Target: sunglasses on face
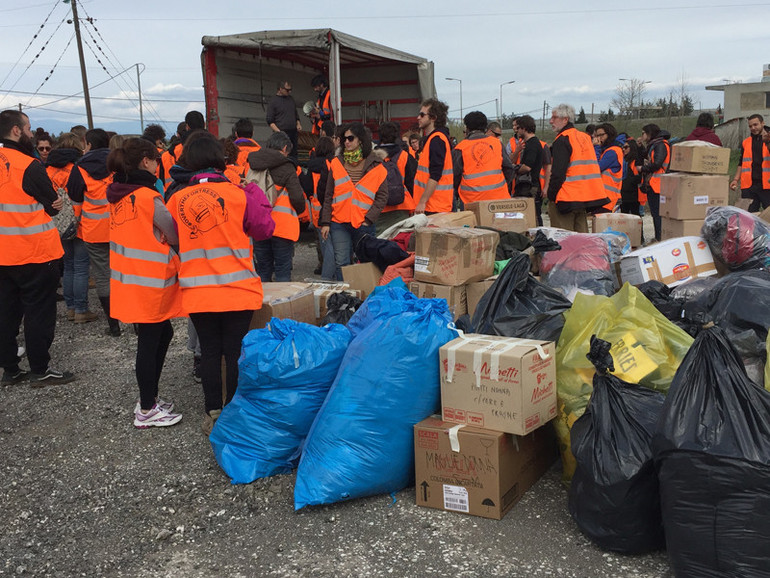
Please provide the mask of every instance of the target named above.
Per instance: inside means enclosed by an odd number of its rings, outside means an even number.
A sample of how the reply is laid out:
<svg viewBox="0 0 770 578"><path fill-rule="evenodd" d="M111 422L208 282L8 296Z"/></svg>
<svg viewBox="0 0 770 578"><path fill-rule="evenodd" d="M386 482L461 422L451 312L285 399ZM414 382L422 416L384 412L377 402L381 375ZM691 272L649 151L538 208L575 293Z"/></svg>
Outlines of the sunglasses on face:
<svg viewBox="0 0 770 578"><path fill-rule="evenodd" d="M349 142L353 142L357 137L354 135L347 135L343 137L345 141Z"/></svg>
<svg viewBox="0 0 770 578"><path fill-rule="evenodd" d="M498 138L500 138L502 135L502 133L493 132L493 135Z"/></svg>
<svg viewBox="0 0 770 578"><path fill-rule="evenodd" d="M425 116L428 116L428 113L422 112L423 111L419 112L417 116L421 118Z"/></svg>
<svg viewBox="0 0 770 578"><path fill-rule="evenodd" d="M37 147L37 150L41 152L48 151L52 150L52 147L48 146L41 146Z"/></svg>
<svg viewBox="0 0 770 578"><path fill-rule="evenodd" d="M594 136L597 137L601 137L606 136L606 133L594 133Z"/></svg>

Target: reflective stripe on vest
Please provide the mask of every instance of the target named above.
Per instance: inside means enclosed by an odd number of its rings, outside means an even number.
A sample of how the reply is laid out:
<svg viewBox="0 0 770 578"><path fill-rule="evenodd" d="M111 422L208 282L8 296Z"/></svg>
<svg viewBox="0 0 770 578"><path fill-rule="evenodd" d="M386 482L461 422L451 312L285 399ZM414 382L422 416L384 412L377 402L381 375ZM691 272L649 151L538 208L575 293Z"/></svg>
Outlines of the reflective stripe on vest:
<svg viewBox="0 0 770 578"><path fill-rule="evenodd" d="M607 197L604 188L594 148L590 136L577 130L573 127L562 131L556 138L567 138L572 149L572 154L567 169L564 183L557 194L556 202L579 203L585 203L602 199Z"/></svg>
<svg viewBox="0 0 770 578"><path fill-rule="evenodd" d="M612 171L609 168L601 172L602 179L604 186L605 192L610 200L604 207L606 209L611 212L614 208L621 196L622 175L623 171L622 163L623 156L622 149L616 145L612 145L603 151L601 157L612 149L615 153L619 163L619 169Z"/></svg>
<svg viewBox="0 0 770 578"><path fill-rule="evenodd" d="M248 258L250 255L250 249L233 249L229 247L218 247L220 248L187 250L189 251L180 252L180 258L183 263L195 259L214 259L229 256L237 258Z"/></svg>
<svg viewBox="0 0 770 578"><path fill-rule="evenodd" d="M740 183L741 189L748 189L752 187L752 168L753 160L752 137L748 136L742 143L742 151L741 166ZM763 155L761 165L761 181L763 189L770 189L770 147L764 142L762 146Z"/></svg>
<svg viewBox="0 0 770 578"><path fill-rule="evenodd" d="M425 206L425 212L451 212L454 192L453 173L453 166L450 143L446 136L438 130L434 130L428 137L424 145L419 159L417 172L414 185L414 201L418 205L430 179L429 163L430 159L430 145L432 140L437 138L444 142L446 152L443 164L441 176L434 192L428 200Z"/></svg>
<svg viewBox="0 0 770 578"><path fill-rule="evenodd" d="M129 285L136 285L142 287L161 289L167 288L175 285L178 281L177 275L164 280L150 277L120 273L119 271L111 270L111 278L122 283Z"/></svg>
<svg viewBox="0 0 770 578"><path fill-rule="evenodd" d="M502 146L499 140L493 137L484 137L476 139L465 139L458 144L456 149L461 151L463 162L463 172L458 189L459 196L464 203L492 200L501 200L511 198L502 171Z"/></svg>
<svg viewBox="0 0 770 578"><path fill-rule="evenodd" d="M11 266L47 262L60 258L63 254L59 233L51 219L46 213L42 204L23 190L24 172L37 160L17 150L0 146L0 198L3 202L0 206L0 265Z"/></svg>
<svg viewBox="0 0 770 578"><path fill-rule="evenodd" d="M334 186L332 202L332 221L339 223L349 223L355 228L359 228L364 222L366 215L372 206L378 190L387 177L387 170L382 163L371 165L368 171L364 173L358 183L354 184L339 158L335 157L331 162L330 168L334 181Z"/></svg>
<svg viewBox="0 0 770 578"><path fill-rule="evenodd" d="M271 217L276 225L272 236L286 239L292 241L297 241L299 238L299 220L298 215L291 204L288 192L285 188L276 185L277 196L271 213Z"/></svg>
<svg viewBox="0 0 770 578"><path fill-rule="evenodd" d="M242 270L237 272L225 274L215 274L190 277L186 277L179 280L180 286L186 288L216 285L225 285L248 279L257 278L256 272L246 270Z"/></svg>

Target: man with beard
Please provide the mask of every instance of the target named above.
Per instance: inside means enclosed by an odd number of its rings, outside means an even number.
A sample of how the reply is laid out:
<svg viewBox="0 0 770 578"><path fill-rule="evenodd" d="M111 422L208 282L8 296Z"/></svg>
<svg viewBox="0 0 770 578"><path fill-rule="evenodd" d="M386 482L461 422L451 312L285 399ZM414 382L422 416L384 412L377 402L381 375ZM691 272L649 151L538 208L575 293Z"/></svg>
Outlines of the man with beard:
<svg viewBox="0 0 770 578"><path fill-rule="evenodd" d="M63 251L58 231L50 217L57 214L62 207L62 201L56 193L43 165L35 159L29 118L18 110L5 110L0 113L0 365L3 369L2 384L9 385L30 379L34 388L72 381L75 377L69 372L57 371L50 366L49 350L54 338L56 315L56 291L59 278L58 259L62 257ZM23 316L25 338L30 372L20 369L16 339Z"/></svg>
<svg viewBox="0 0 770 578"><path fill-rule="evenodd" d="M751 213L770 207L770 149L763 139L763 117L757 113L748 118L748 127L751 134L743 141L742 146L741 162L730 185L731 190L736 190L740 184L741 197L751 199L751 204L748 209Z"/></svg>

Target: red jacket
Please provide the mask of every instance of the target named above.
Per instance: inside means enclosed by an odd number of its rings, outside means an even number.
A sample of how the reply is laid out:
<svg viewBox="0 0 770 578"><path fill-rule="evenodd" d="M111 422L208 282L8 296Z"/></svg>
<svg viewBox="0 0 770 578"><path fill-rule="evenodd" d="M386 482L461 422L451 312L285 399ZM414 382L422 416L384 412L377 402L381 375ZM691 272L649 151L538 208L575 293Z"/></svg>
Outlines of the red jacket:
<svg viewBox="0 0 770 578"><path fill-rule="evenodd" d="M713 130L705 127L697 127L684 139L687 141L699 140L711 143L721 147L722 146L722 142Z"/></svg>

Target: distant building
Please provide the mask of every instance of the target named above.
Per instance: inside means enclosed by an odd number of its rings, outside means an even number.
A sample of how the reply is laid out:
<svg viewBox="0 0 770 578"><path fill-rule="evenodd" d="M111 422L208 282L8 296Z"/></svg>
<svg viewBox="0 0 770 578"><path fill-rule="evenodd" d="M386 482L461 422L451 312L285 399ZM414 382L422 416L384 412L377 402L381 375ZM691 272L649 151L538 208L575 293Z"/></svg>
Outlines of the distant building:
<svg viewBox="0 0 770 578"><path fill-rule="evenodd" d="M763 68L762 82L740 83L732 83L704 87L708 90L720 91L724 92L724 100L723 107L724 121L735 119L744 119L754 114L759 114L770 120L770 65L766 64Z"/></svg>

